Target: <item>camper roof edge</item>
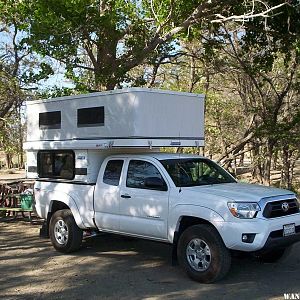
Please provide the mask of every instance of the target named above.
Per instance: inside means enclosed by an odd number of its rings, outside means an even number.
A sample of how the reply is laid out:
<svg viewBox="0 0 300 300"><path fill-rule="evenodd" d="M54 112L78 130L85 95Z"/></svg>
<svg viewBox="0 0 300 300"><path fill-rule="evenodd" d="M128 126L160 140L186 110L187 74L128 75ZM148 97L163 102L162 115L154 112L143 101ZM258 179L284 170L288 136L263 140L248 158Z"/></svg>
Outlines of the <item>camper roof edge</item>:
<svg viewBox="0 0 300 300"><path fill-rule="evenodd" d="M121 94L135 92L136 92L159 93L164 94L184 96L193 97L198 97L205 98L204 94L200 94L184 92L179 92L166 90L147 88L137 88L133 87L135 88L129 88L112 90L108 91L99 92L84 94L73 95L67 96L58 97L50 99L28 100L26 101L26 105L29 105L44 102L53 102L65 100L92 97L103 96L111 94Z"/></svg>

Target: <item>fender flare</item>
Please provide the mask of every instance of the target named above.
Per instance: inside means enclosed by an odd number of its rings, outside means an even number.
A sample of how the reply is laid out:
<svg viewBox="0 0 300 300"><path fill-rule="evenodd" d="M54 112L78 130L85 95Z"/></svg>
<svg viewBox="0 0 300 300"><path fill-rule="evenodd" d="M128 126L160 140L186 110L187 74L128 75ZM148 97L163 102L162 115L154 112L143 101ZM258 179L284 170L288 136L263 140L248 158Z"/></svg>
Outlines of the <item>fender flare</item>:
<svg viewBox="0 0 300 300"><path fill-rule="evenodd" d="M177 205L170 213L168 229L168 239L172 244L174 241L174 237L179 228L182 217L192 217L202 219L213 225L220 234L220 232L218 229L225 221L223 217L215 211L209 208L203 206L191 205L182 204L184 205ZM222 236L221 237L223 240Z"/></svg>
<svg viewBox="0 0 300 300"><path fill-rule="evenodd" d="M73 198L69 195L65 193L57 191L51 191L50 193L49 191L48 199L51 199L49 204L46 208L46 209L47 216L52 215L52 211L54 201L60 202L68 206L71 211L76 223L79 228L83 229L87 228L86 227L79 212L79 210Z"/></svg>

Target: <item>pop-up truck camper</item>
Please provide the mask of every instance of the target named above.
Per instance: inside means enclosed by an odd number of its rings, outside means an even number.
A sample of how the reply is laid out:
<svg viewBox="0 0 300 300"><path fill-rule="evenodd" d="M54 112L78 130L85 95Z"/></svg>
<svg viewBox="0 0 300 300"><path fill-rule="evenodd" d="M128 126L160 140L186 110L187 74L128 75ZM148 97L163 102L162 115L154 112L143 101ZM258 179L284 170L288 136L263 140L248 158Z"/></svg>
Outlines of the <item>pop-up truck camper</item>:
<svg viewBox="0 0 300 300"><path fill-rule="evenodd" d="M204 147L204 95L147 89L133 88L92 94L71 96L47 100L27 101L28 124L26 148L27 154L27 177L35 179L34 193L36 214L45 220L42 232L50 238L55 250L67 253L80 249L83 238L91 233L107 232L173 244L173 261L178 260L180 265L192 279L201 282L214 282L225 276L229 270L232 252L241 251L254 255L264 261L274 262L280 259L291 245L300 240L300 222L299 203L295 194L290 191L262 186L238 183L228 172L209 159L195 155L160 152L160 147Z"/></svg>
<svg viewBox="0 0 300 300"><path fill-rule="evenodd" d="M56 150L57 155L61 152L70 150L74 153L75 165L73 181L95 182L101 163L104 157L115 152L125 152L147 151L161 147L195 147L204 146L204 96L200 95L143 89L122 90L76 96L58 98L50 100L27 102L28 120L27 141L25 145L27 153L28 178L38 178L38 168L44 168L44 164L38 164L38 160L46 157L49 150Z"/></svg>

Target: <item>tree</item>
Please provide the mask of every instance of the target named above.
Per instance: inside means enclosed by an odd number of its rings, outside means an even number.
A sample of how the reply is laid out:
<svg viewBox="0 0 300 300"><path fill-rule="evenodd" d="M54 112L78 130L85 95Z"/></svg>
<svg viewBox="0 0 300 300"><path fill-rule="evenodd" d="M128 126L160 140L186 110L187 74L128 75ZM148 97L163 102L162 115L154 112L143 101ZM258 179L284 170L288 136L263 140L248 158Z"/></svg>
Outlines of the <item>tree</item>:
<svg viewBox="0 0 300 300"><path fill-rule="evenodd" d="M22 114L19 108L14 110L11 114L4 119L1 119L2 123L0 130L0 148L5 152L7 168L13 168L14 166L13 161L13 157L16 156L17 158L17 164L19 168L24 168L23 145L24 138L25 132L25 128L24 117L20 115Z"/></svg>
<svg viewBox="0 0 300 300"><path fill-rule="evenodd" d="M0 13L1 17L0 26L0 97L1 104L0 109L0 118L5 118L12 110L21 105L29 91L35 88L33 85L42 79L48 78L48 77L53 71L46 62L31 51L26 43L26 41L28 26L25 19L24 12L25 3L22 1L12 1L8 0L0 3Z"/></svg>
<svg viewBox="0 0 300 300"><path fill-rule="evenodd" d="M31 90L37 82L41 79L47 78L52 72L48 65L42 61L38 60L38 56L32 53L24 41L26 34L25 29L28 28L23 15L24 7L23 2L3 1L0 4L0 13L1 17L0 26L0 146L6 155L8 168L12 166L12 156L17 153L19 161L19 166L23 166L23 149L24 119L21 115L22 111L21 107L26 98L30 95Z"/></svg>
<svg viewBox="0 0 300 300"><path fill-rule="evenodd" d="M214 29L201 34L195 29L191 31L191 47L185 47L186 56L180 59L182 65L177 64L170 73L174 77L172 81L178 89L198 91L208 91L206 101L206 127L207 131L206 148L210 154L217 155L219 161L228 166L237 158L242 158L245 153L251 151L253 155L254 177L261 183L270 184L270 177L271 165L274 160L275 152L282 162L284 179L287 185L291 185L290 174L292 174L293 163L298 156L299 137L299 88L299 27L289 25L291 21L299 25L299 6L285 6L279 15L274 14L273 18L265 20L261 19L253 19L237 27L235 23L227 22ZM197 43L195 38L199 39Z"/></svg>
<svg viewBox="0 0 300 300"><path fill-rule="evenodd" d="M110 0L106 1L92 0L36 0L26 2L26 7L20 2L21 9L29 25L27 29L29 36L24 41L35 51L44 56L49 56L65 64L68 77L73 79L79 87L91 90L103 90L112 89L123 84L134 84L135 80L130 75L130 71L146 62L160 62L152 58L164 56L156 54L164 52L172 53L180 48L175 44L181 34L188 34L192 26L205 30L212 28L218 28L220 21L224 22L228 19L247 20L254 14L258 16L266 17L267 13L286 5L285 2L267 8L261 5L255 5L260 1L239 1L235 0L227 1L208 0L204 1L164 0L139 1L135 0ZM81 81L82 73L91 78L92 85Z"/></svg>

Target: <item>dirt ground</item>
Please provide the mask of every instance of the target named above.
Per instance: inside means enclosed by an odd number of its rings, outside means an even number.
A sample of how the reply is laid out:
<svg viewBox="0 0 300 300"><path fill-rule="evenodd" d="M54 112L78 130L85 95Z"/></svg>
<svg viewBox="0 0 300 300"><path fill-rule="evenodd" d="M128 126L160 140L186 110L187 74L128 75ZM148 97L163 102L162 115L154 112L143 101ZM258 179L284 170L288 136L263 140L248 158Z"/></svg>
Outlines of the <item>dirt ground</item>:
<svg viewBox="0 0 300 300"><path fill-rule="evenodd" d="M300 243L294 246L289 256L279 263L275 264L262 264L253 259L247 258L234 259L231 270L226 278L215 284L200 284L189 279L178 266L171 266L171 249L169 245L140 240L131 239L110 235L102 235L85 242L81 250L73 254L67 255L60 254L53 249L49 240L39 238L40 221L36 219L31 223L22 218L15 220L7 218L0 218L0 299L6 300L13 299L110 299L221 299L284 299L284 293L300 293Z"/></svg>
<svg viewBox="0 0 300 300"><path fill-rule="evenodd" d="M0 180L3 181L8 181L12 180L25 179L26 176L25 171L24 169L4 169L0 170Z"/></svg>
<svg viewBox="0 0 300 300"><path fill-rule="evenodd" d="M39 238L39 230L42 222L36 218L31 222L19 216L16 220L10 217L0 217L0 299L6 300L19 299L25 300L40 299L70 299L74 300L105 299L126 299L130 300L141 299L151 300L156 299L244 299L284 299L284 293L300 293L300 242L294 246L289 256L279 263L275 264L262 264L251 258L234 258L230 272L226 278L215 284L200 284L191 280L181 271L180 266L171 266L171 249L169 245L111 235L102 235L84 242L82 249L76 253L68 255L60 254L53 249L49 240ZM24 177L24 173L20 172L14 174L0 173L0 181L7 182Z"/></svg>

